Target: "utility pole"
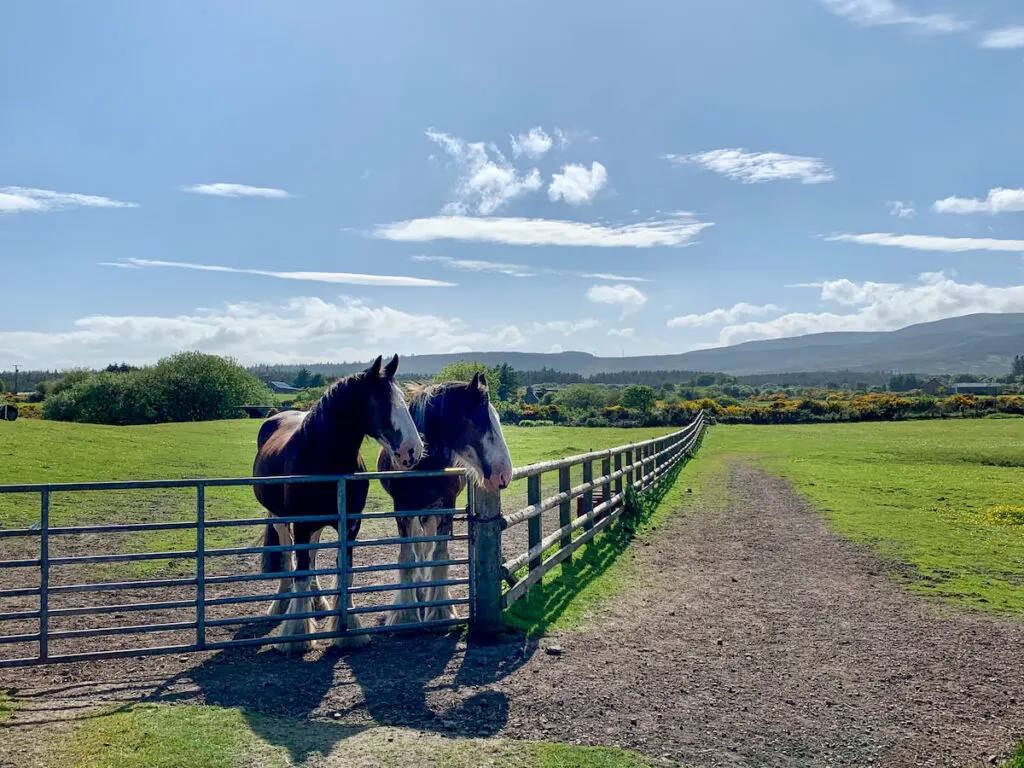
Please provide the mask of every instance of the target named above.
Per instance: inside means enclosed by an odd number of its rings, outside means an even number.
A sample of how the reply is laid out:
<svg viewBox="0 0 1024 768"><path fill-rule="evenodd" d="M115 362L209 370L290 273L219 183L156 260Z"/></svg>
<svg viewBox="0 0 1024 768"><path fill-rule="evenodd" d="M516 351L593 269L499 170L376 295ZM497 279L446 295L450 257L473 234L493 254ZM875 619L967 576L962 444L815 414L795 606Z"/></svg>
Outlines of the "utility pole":
<svg viewBox="0 0 1024 768"><path fill-rule="evenodd" d="M19 365L15 363L14 368L14 383L13 394L15 394L19 391L18 384Z"/></svg>

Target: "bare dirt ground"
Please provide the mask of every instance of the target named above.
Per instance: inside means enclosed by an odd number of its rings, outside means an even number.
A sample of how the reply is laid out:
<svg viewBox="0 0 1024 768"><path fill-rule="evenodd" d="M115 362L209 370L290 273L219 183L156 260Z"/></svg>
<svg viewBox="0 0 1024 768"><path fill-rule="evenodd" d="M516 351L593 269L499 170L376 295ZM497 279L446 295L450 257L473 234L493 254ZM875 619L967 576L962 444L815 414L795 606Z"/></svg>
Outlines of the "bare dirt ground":
<svg viewBox="0 0 1024 768"><path fill-rule="evenodd" d="M676 517L647 542L637 542L636 586L606 605L588 628L533 642L513 638L495 646L468 647L453 636L375 639L368 648L343 656L331 652L289 660L269 650L146 658L0 672L0 688L14 689L15 712L0 728L15 743L38 723L75 719L115 701L201 702L246 708L257 731L267 715L311 718L339 725L325 734L317 751L337 749L346 738L374 725L409 726L450 736L499 736L621 746L699 766L982 766L1024 737L1024 623L954 612L913 596L887 577L887 566L861 548L838 537L782 481L740 466L731 475L731 502L727 511L696 510Z"/></svg>

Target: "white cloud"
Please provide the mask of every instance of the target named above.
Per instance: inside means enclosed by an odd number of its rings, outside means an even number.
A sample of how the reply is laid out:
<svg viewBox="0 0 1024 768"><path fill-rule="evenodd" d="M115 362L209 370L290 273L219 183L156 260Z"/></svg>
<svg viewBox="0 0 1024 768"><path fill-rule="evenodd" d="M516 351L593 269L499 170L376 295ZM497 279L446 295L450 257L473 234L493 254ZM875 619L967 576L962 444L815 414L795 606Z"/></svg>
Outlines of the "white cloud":
<svg viewBox="0 0 1024 768"><path fill-rule="evenodd" d="M251 186L242 184L218 182L220 183L190 185L181 187L181 191L202 195L226 197L257 197L275 199L283 199L293 197L290 193L283 189Z"/></svg>
<svg viewBox="0 0 1024 768"><path fill-rule="evenodd" d="M933 205L934 210L941 213L969 214L978 213L984 213L995 214L1007 212L1019 212L1024 211L1024 189L992 188L985 199L950 197L936 201Z"/></svg>
<svg viewBox="0 0 1024 768"><path fill-rule="evenodd" d="M658 246L682 246L690 244L710 223L696 221L688 215L677 215L670 218L634 224L609 226L570 221L508 217L482 218L462 216L440 216L402 221L378 226L372 233L374 237L405 242L423 242L444 239L477 242L493 242L514 245L542 245L644 248Z"/></svg>
<svg viewBox="0 0 1024 768"><path fill-rule="evenodd" d="M635 276L624 276L612 273L570 273L580 277L590 279L596 279L623 282L652 282L652 279Z"/></svg>
<svg viewBox="0 0 1024 768"><path fill-rule="evenodd" d="M584 165L572 164L563 166L561 174L555 173L549 186L549 198L552 202L563 198L569 204L577 205L591 201L607 182L608 178L606 169L601 163L594 161L589 170Z"/></svg>
<svg viewBox="0 0 1024 768"><path fill-rule="evenodd" d="M565 350L561 344L555 343L549 349L549 354L560 354Z"/></svg>
<svg viewBox="0 0 1024 768"><path fill-rule="evenodd" d="M914 250L945 252L989 251L1006 252L1024 252L1024 240L985 238L953 237L922 235L902 235L890 233L875 233L855 234L841 233L824 238L828 241L903 248Z"/></svg>
<svg viewBox="0 0 1024 768"><path fill-rule="evenodd" d="M343 361L366 360L384 352L396 351L401 355L464 350L505 349L521 346L527 339L514 324L483 328L458 318L410 313L384 306L369 306L354 298L333 303L317 298L303 297L272 305L241 303L176 316L94 315L78 319L69 330L55 333L0 331L0 357L19 360L27 367L102 366L114 360L140 364L183 350L196 350L235 357L244 363L292 363L325 360Z"/></svg>
<svg viewBox="0 0 1024 768"><path fill-rule="evenodd" d="M588 273L542 267L532 267L528 265L482 260L458 259L445 256L415 255L410 259L420 262L441 264L448 268L473 272L492 272L520 278L533 277L543 274L564 276L588 279L595 279L619 282L652 282L649 278L634 276L626 276L608 273ZM120 264L116 266L131 266Z"/></svg>
<svg viewBox="0 0 1024 768"><path fill-rule="evenodd" d="M538 159L548 152L554 144L553 139L538 125L526 133L521 133L510 138L513 156L517 158L521 155L525 155L531 159Z"/></svg>
<svg viewBox="0 0 1024 768"><path fill-rule="evenodd" d="M101 196L59 192L50 190L12 186L0 187L0 214L11 213L42 212L81 207L116 208L135 208L140 207L135 203L121 201Z"/></svg>
<svg viewBox="0 0 1024 768"><path fill-rule="evenodd" d="M635 334L635 328L622 328L618 329L614 328L608 331L609 336L624 338L634 338Z"/></svg>
<svg viewBox="0 0 1024 768"><path fill-rule="evenodd" d="M612 285L592 285L587 293L588 300L594 303L619 306L622 310L622 317L639 310L647 301L647 296L633 286L625 284L616 284Z"/></svg>
<svg viewBox="0 0 1024 768"><path fill-rule="evenodd" d="M599 321L592 318L588 318L578 321L562 321L534 322L531 328L531 332L536 334L553 332L563 334L567 336L586 330L590 330L599 326Z"/></svg>
<svg viewBox="0 0 1024 768"><path fill-rule="evenodd" d="M538 191L543 185L539 171L535 168L524 174L520 174L494 145L488 145L482 142L468 143L463 140L429 128L426 133L427 137L441 146L454 161L459 169L460 175L455 187L455 199L444 208L444 212L451 214L477 213L484 216L493 213L510 201L526 193Z"/></svg>
<svg viewBox="0 0 1024 768"><path fill-rule="evenodd" d="M1024 26L1011 26L994 30L985 34L981 41L981 46L985 48L994 49L1011 49L1024 47Z"/></svg>
<svg viewBox="0 0 1024 768"><path fill-rule="evenodd" d="M450 257L422 255L415 255L411 257L413 261L439 263L449 268L474 272L493 272L516 277L533 277L539 273L524 265L481 260L456 259Z"/></svg>
<svg viewBox="0 0 1024 768"><path fill-rule="evenodd" d="M284 271L272 271L229 267L223 266L132 258L122 262L101 264L105 266L144 268L176 268L212 272L254 275L281 279L343 284L397 287L449 287L457 284L453 283L415 277L334 272Z"/></svg>
<svg viewBox="0 0 1024 768"><path fill-rule="evenodd" d="M901 201L889 201L887 204L890 210L890 214L899 218L912 218L916 213L913 203L908 204Z"/></svg>
<svg viewBox="0 0 1024 768"><path fill-rule="evenodd" d="M667 321L667 327L672 328L691 328L734 323L738 322L741 318L751 316L755 317L782 311L782 309L774 304L754 305L747 303L738 303L727 309L717 309L701 314L692 314L674 317Z"/></svg>
<svg viewBox="0 0 1024 768"><path fill-rule="evenodd" d="M919 323L976 313L1024 312L1024 285L992 286L979 283L960 283L941 272L921 273L916 284L909 285L871 282L856 283L844 278L816 284L822 301L853 309L847 312L791 313L766 321L729 325L721 330L716 345L729 345L756 339L778 338L830 331L869 331L892 330Z"/></svg>
<svg viewBox="0 0 1024 768"><path fill-rule="evenodd" d="M947 33L960 31L969 27L970 23L960 19L951 13L916 14L904 8L893 0L822 0L822 2L834 12L862 26L881 26L902 25L911 26L928 32Z"/></svg>
<svg viewBox="0 0 1024 768"><path fill-rule="evenodd" d="M749 152L742 148L727 148L686 155L666 154L663 158L677 165L696 164L734 180L748 184L787 180L794 180L804 184L814 184L833 181L836 177L835 173L822 159L774 152Z"/></svg>

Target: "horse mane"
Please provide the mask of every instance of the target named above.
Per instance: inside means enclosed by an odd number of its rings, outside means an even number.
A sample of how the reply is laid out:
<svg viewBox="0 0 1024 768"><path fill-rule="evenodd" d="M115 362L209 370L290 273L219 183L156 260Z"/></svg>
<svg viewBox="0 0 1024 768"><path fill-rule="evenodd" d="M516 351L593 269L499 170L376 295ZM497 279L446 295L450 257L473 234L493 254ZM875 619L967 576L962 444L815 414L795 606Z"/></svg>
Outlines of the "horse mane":
<svg viewBox="0 0 1024 768"><path fill-rule="evenodd" d="M344 410L351 403L352 395L352 384L362 378L362 373L358 372L339 379L330 384L323 394L310 408L303 420L301 429L305 437L315 439L317 434L329 426L328 422L332 412L336 413Z"/></svg>

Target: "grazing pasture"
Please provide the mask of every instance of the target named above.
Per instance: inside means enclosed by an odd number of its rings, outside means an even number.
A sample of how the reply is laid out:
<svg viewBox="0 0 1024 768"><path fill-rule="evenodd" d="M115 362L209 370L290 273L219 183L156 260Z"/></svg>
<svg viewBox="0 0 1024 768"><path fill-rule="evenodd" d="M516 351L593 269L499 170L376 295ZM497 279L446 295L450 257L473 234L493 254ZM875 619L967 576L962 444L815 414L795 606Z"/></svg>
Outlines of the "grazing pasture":
<svg viewBox="0 0 1024 768"><path fill-rule="evenodd" d="M786 479L825 516L835 531L867 545L890 563L893 572L915 592L984 610L1024 614L1024 428L1017 420L959 420L918 422L760 427L738 426L716 427L701 453L704 462L721 462L732 458L752 463Z"/></svg>
<svg viewBox="0 0 1024 768"><path fill-rule="evenodd" d="M1024 752L1011 756L1019 732L1018 671L1004 649L1018 646L1024 597L1024 431L1015 420L713 427L696 459L646 503L642 516L603 535L511 609L510 623L535 637L483 652L440 638L383 641L350 657L288 662L263 654L142 662L148 682L111 707L115 667L71 672L69 694L25 671L16 691L0 695L0 718L24 754L70 765L343 765L648 766L664 753L686 765L779 764L981 765L992 754L1024 766ZM0 482L248 475L256 421L129 428L19 422L0 429ZM664 429L505 428L514 462L521 465L664 434ZM75 522L192 514L191 503L128 497L119 507L97 497L60 511ZM38 726L17 724L56 707L53 695L78 712L85 696L99 696L100 716ZM830 529L880 555L882 563L824 530L818 517L777 482L742 465L784 477L822 516ZM255 511L250 490L213 497L211 515ZM296 677L306 682L293 700L277 702L260 696ZM36 511L6 503L0 514L4 526L31 522ZM524 505L525 487L502 494L506 512ZM388 504L379 484L373 483L368 507ZM646 754L555 743L625 746ZM377 445L367 444L363 455L372 461Z"/></svg>

